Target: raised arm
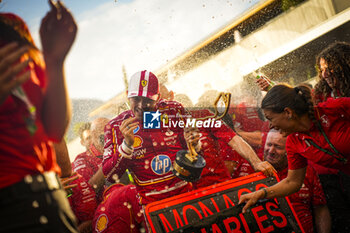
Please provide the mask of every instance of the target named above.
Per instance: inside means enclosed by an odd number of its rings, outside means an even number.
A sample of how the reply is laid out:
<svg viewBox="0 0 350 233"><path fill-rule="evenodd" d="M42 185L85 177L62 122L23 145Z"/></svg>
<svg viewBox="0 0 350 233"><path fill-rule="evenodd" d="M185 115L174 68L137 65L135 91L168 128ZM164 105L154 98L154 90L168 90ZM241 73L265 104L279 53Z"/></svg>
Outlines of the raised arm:
<svg viewBox="0 0 350 233"><path fill-rule="evenodd" d="M133 131L137 126L137 122L134 122L136 118L128 118L121 123L121 125L115 127L110 123L106 125L105 130L105 141L104 146L103 165L102 170L106 180L113 183L118 182L128 167L128 163L132 160L132 156L134 140L134 136Z"/></svg>
<svg viewBox="0 0 350 233"><path fill-rule="evenodd" d="M278 183L265 189L261 189L255 192L243 195L240 197L239 204L246 202L245 206L243 208L242 213L245 213L248 208L255 204L258 200L266 198L270 198L283 197L287 196L298 191L301 187L305 178L306 167L295 170L288 170L288 174L287 177Z"/></svg>
<svg viewBox="0 0 350 233"><path fill-rule="evenodd" d="M64 60L72 45L76 35L77 30L77 26L72 15L63 4L59 0L56 5L50 0L51 9L43 19L41 23L40 31L40 35L44 57L46 65L46 73L48 77L48 84L45 95L43 106L43 113L42 117L45 129L50 138L58 141L62 138L69 123L71 113L68 95L65 82L64 71Z"/></svg>
<svg viewBox="0 0 350 233"><path fill-rule="evenodd" d="M262 146L262 133L261 131L247 132L237 129L236 130L237 134L239 134L249 145L256 146Z"/></svg>
<svg viewBox="0 0 350 233"><path fill-rule="evenodd" d="M276 171L271 164L265 161L262 162L248 143L243 140L240 136L236 135L231 140L228 144L239 154L251 164L254 169L254 170L263 172L266 176L272 176Z"/></svg>
<svg viewBox="0 0 350 233"><path fill-rule="evenodd" d="M65 140L62 140L62 141L58 143L54 143L54 147L56 154L56 158L57 162L61 169L61 177L63 178L70 177L72 173L72 168L68 150Z"/></svg>

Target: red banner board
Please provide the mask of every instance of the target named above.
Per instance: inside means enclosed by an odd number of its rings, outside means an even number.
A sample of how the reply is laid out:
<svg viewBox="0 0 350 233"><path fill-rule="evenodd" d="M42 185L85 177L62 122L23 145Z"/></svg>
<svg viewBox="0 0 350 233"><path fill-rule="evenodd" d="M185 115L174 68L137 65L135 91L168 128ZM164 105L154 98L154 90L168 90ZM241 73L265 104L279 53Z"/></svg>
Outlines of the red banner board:
<svg viewBox="0 0 350 233"><path fill-rule="evenodd" d="M150 232L156 233L185 232L194 232L207 233L211 232L220 233L232 232L251 233L262 232L304 233L288 199L284 198L270 199L261 200L244 214L241 213L243 205L238 205L239 197L243 194L258 190L263 187L270 186L278 182L276 177L267 177L260 173L256 173L251 175L210 186L148 204L145 209L146 221Z"/></svg>

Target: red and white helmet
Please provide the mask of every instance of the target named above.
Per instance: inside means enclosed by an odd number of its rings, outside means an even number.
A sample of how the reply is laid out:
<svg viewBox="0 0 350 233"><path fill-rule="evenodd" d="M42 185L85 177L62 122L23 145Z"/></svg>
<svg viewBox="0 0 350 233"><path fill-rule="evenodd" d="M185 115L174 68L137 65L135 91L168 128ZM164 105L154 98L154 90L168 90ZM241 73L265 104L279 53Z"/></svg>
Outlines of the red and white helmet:
<svg viewBox="0 0 350 233"><path fill-rule="evenodd" d="M138 72L133 75L132 76L129 82L128 91L128 98L138 96L146 97L151 99L153 100L157 100L160 92L159 91L159 85L158 78L151 72L144 70L139 72Z"/></svg>

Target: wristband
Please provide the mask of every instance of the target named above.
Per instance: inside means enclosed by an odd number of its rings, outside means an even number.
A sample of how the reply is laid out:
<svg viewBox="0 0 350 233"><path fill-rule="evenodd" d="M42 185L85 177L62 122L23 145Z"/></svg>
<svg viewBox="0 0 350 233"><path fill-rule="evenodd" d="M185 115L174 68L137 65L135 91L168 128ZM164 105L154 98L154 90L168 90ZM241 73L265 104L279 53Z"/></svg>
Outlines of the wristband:
<svg viewBox="0 0 350 233"><path fill-rule="evenodd" d="M133 151L133 146L128 145L125 140L124 138L123 143L127 148L128 148Z"/></svg>
<svg viewBox="0 0 350 233"><path fill-rule="evenodd" d="M123 142L118 148L119 153L124 157L130 159L132 158L133 148L132 150L125 145L124 140Z"/></svg>
<svg viewBox="0 0 350 233"><path fill-rule="evenodd" d="M128 158L126 159L131 159L132 158L132 154L131 153L129 154L124 151L123 152L122 146L119 146L118 149L119 153L123 156L122 157Z"/></svg>
<svg viewBox="0 0 350 233"><path fill-rule="evenodd" d="M128 154L132 154L134 150L134 148L129 146L125 141L124 139L121 145L121 147L124 153Z"/></svg>

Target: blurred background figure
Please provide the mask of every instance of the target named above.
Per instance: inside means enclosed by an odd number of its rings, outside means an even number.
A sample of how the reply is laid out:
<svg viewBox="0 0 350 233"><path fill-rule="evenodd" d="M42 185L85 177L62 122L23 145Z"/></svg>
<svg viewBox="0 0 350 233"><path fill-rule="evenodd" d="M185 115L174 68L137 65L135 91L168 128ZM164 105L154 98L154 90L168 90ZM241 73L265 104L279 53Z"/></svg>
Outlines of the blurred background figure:
<svg viewBox="0 0 350 233"><path fill-rule="evenodd" d="M25 23L17 15L0 13L0 169L0 223L2 232L76 232L75 217L68 204L65 191L61 189L61 185L58 176L60 169L56 162L52 141L58 142L62 140L70 118L70 110L64 75L64 62L76 36L77 26L71 14L61 2L54 3L49 1L51 8L40 24L40 32L43 54L37 49Z"/></svg>
<svg viewBox="0 0 350 233"><path fill-rule="evenodd" d="M161 99L170 100L172 100L170 101L174 100L174 93L173 91L169 91L167 87L163 84L161 84L159 85L160 97Z"/></svg>
<svg viewBox="0 0 350 233"><path fill-rule="evenodd" d="M102 171L102 165L104 146L104 127L108 124L109 120L108 118L97 118L91 122L90 131L91 143L89 148L84 152L76 156L76 157L72 164L73 171L83 176L86 181L93 187L101 200L103 191L102 186L103 188L104 182L104 177Z"/></svg>
<svg viewBox="0 0 350 233"><path fill-rule="evenodd" d="M187 95L183 94L175 94L174 99L176 101L182 104L185 108L189 108L193 107L193 104L191 100Z"/></svg>
<svg viewBox="0 0 350 233"><path fill-rule="evenodd" d="M220 119L221 123L220 127L199 128L200 134L200 141L202 145L202 153L206 161L206 165L202 172L200 181L194 182L194 187L197 188L204 187L231 179L231 174L237 164L234 155L241 156L246 160L250 162L257 171L261 171L265 173L265 175L272 175L274 169L269 163L261 161L248 143L234 131L232 122L227 114L222 118ZM189 112L193 118L199 119L206 117L214 116L215 108L219 106L213 106L220 93L215 90L209 90L201 96L195 108L191 108Z"/></svg>
<svg viewBox="0 0 350 233"><path fill-rule="evenodd" d="M126 229L131 229L126 232L135 233L145 232L145 229L141 207L138 202L138 194L135 185L125 185L118 183L109 187L104 193L103 200L97 208L93 220L93 232L96 233L104 232L107 233L122 232Z"/></svg>
<svg viewBox="0 0 350 233"><path fill-rule="evenodd" d="M80 138L80 142L82 146L83 146L88 150L91 145L91 134L90 130L91 124L90 122L84 122L80 127L78 131L78 134Z"/></svg>
<svg viewBox="0 0 350 233"><path fill-rule="evenodd" d="M315 85L314 96L314 100L316 104L325 101L330 98L350 97L350 44L346 42L334 42L320 52L316 58L316 67L318 72L319 82ZM344 194L344 189L349 190L344 184L349 183L349 178L337 169L333 169L314 163L312 163L319 175L325 193L332 218L332 232L340 232L344 231L344 226L346 225L348 208L344 203L349 203L350 201Z"/></svg>
<svg viewBox="0 0 350 233"><path fill-rule="evenodd" d="M81 233L87 233L92 232L92 221L95 211L97 207L97 200L95 191L85 178L77 173L72 171L72 169L67 147L66 143L63 139L60 143L54 143L54 146L57 157L57 162L60 167L62 172L61 179L62 184L65 189L67 193L67 197L70 205L77 219L78 227L78 231Z"/></svg>
<svg viewBox="0 0 350 233"><path fill-rule="evenodd" d="M269 129L269 124L265 119L261 109L258 103L260 103L262 96L261 92L258 87L254 83L246 81L241 86L242 95L237 104L232 104L230 108L229 113L234 123L234 128L238 135L239 135L252 147L259 157L262 157L263 153L264 144L264 140Z"/></svg>
<svg viewBox="0 0 350 233"><path fill-rule="evenodd" d="M316 103L324 101L328 98L331 97L335 98L340 97L350 97L350 44L346 42L334 42L323 50L319 54L316 59L316 65L318 72L319 81L315 87L315 95Z"/></svg>

